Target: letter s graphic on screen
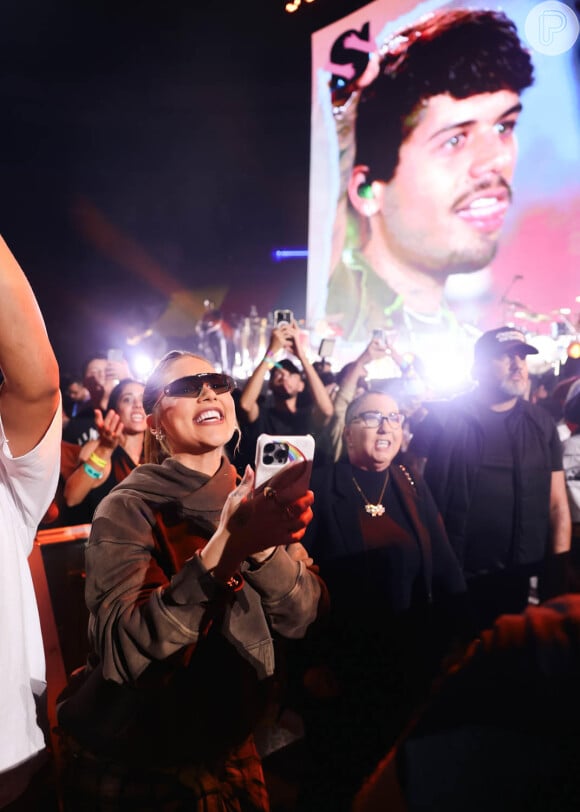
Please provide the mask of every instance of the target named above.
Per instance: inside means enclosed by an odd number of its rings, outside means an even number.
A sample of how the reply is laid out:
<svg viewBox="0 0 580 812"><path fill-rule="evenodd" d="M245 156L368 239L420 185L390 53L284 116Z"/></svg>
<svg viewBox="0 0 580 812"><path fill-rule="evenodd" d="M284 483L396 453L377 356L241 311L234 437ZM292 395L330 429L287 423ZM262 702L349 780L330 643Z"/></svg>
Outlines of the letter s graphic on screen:
<svg viewBox="0 0 580 812"><path fill-rule="evenodd" d="M350 29L341 34L334 42L330 51L328 68L332 73L330 84L331 90L335 90L355 80L363 74L369 62L369 54L373 48L370 39L370 23L366 22L360 30Z"/></svg>

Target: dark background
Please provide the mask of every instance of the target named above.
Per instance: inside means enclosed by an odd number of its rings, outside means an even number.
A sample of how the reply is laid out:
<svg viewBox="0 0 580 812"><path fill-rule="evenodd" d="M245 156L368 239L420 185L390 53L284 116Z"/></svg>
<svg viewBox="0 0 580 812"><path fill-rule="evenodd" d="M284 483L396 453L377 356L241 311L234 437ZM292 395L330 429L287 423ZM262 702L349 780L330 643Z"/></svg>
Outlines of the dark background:
<svg viewBox="0 0 580 812"><path fill-rule="evenodd" d="M273 307L291 307L300 318L305 311L306 263L304 259L276 263L270 258L273 248L307 246L310 109L310 35L366 3L350 0L315 0L289 15L284 9L285 0L157 2L45 2L22 0L2 3L0 10L0 109L2 204L1 231L34 286L63 372L71 372L97 347L119 346L128 325L145 330L165 309L172 291L222 285L228 289L222 308L233 317L246 314L253 303L262 316Z"/></svg>

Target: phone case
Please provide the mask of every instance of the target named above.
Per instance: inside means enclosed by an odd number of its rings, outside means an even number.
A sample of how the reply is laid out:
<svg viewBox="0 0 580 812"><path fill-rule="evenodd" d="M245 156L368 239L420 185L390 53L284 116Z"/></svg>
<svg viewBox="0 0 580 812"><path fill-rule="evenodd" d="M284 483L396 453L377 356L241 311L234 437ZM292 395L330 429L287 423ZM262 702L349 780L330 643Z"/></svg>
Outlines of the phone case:
<svg viewBox="0 0 580 812"><path fill-rule="evenodd" d="M310 435L277 435L261 434L257 440L255 460L255 489L260 488L267 483L284 493L283 501L290 501L308 489L315 446L314 438Z"/></svg>

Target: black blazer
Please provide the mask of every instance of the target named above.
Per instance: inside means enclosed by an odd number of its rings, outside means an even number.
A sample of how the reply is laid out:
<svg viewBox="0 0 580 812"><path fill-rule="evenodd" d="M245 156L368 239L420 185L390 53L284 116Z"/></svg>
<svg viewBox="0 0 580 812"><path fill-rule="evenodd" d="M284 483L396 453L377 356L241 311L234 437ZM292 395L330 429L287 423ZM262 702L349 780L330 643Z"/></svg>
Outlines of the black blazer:
<svg viewBox="0 0 580 812"><path fill-rule="evenodd" d="M338 462L313 470L311 487L315 496L313 508L314 518L308 528L303 542L314 559L314 563L320 566L321 574L324 578L326 569L343 561L348 572L348 562L364 556L365 548L358 519L360 499L352 484L352 468L349 462ZM427 602L435 597L465 592L465 583L459 565L449 543L442 521L430 492L422 478L410 473L402 466L392 463L390 467L392 485L417 539L422 561L422 574Z"/></svg>

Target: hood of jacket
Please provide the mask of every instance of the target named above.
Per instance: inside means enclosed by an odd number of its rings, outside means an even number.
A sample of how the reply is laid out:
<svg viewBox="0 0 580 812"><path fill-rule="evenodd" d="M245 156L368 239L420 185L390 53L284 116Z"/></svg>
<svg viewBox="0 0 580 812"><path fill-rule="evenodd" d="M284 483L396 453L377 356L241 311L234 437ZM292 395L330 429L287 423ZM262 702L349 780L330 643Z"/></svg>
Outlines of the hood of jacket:
<svg viewBox="0 0 580 812"><path fill-rule="evenodd" d="M117 486L110 492L113 494L121 492L133 492L150 503L160 505L169 502L181 502L183 507L198 510L202 508L208 511L221 511L227 496L236 486L236 471L226 458L222 457L221 465L212 477L189 468L172 458L168 458L161 464L146 463L135 469Z"/></svg>

